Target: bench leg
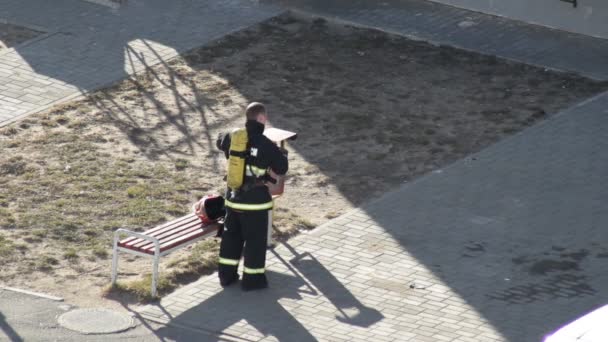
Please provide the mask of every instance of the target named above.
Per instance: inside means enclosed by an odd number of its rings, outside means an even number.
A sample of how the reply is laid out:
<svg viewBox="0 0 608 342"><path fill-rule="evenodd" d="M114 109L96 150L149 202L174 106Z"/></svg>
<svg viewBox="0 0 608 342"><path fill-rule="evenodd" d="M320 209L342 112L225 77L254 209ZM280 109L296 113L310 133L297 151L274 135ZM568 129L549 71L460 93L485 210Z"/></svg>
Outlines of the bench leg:
<svg viewBox="0 0 608 342"><path fill-rule="evenodd" d="M118 235L114 236L113 247L112 267L111 274L111 285L115 285L117 278L118 258L119 254L118 243Z"/></svg>
<svg viewBox="0 0 608 342"><path fill-rule="evenodd" d="M155 253L153 263L153 272L152 276L151 293L152 297L156 297L157 293L158 270L160 257L159 253Z"/></svg>

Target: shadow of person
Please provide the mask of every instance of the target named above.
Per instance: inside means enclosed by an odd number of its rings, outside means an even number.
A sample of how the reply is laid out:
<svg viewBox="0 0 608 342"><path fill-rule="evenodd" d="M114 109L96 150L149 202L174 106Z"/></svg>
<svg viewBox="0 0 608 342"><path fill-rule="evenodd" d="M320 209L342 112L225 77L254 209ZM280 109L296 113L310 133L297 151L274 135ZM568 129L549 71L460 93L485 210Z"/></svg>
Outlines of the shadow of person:
<svg viewBox="0 0 608 342"><path fill-rule="evenodd" d="M274 272L266 272L272 287L268 289L254 292L243 292L239 286L232 286L224 289L209 298L199 305L192 308L179 315L172 318L168 325L156 331L156 335L160 338L183 340L196 334L197 340L201 340L200 331L210 335L209 340L216 340L221 336L231 336L222 332L237 323L244 321L254 328L261 334L265 336L273 336L280 341L318 341L304 326L287 311L280 302L284 300L295 300L302 299L298 289L304 285L300 278L293 276L288 276Z"/></svg>
<svg viewBox="0 0 608 342"><path fill-rule="evenodd" d="M4 336L8 338L8 341L15 342L19 342L23 341L23 340L13 328L8 324L4 315L0 312L0 330L4 334L0 334L0 340L2 339L2 335L6 335Z"/></svg>
<svg viewBox="0 0 608 342"><path fill-rule="evenodd" d="M331 273L313 254L307 252L300 254L290 245L286 241L281 244L295 256L288 263L276 252L272 251L280 261L294 272L312 288L316 289L315 293L319 293L325 297L338 311L340 315L336 315L336 319L342 323L352 325L363 327L368 327L381 320L385 317L377 310L364 305L337 279Z"/></svg>

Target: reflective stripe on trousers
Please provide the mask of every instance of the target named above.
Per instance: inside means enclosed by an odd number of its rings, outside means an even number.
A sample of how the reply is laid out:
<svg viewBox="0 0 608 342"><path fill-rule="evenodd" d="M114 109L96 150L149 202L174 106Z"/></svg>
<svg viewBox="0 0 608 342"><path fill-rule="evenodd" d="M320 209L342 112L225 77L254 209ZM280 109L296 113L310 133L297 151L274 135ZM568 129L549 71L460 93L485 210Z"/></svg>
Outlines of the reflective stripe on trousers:
<svg viewBox="0 0 608 342"><path fill-rule="evenodd" d="M219 260L219 264L221 264L231 266L238 266L239 262L239 260L224 258L220 257Z"/></svg>
<svg viewBox="0 0 608 342"><path fill-rule="evenodd" d="M264 274L265 272L265 268L255 268L257 269L252 268L244 267L243 272L249 274Z"/></svg>
<svg viewBox="0 0 608 342"><path fill-rule="evenodd" d="M265 210L272 209L273 207L273 201L268 202L259 204L234 203L228 200L225 200L225 206L233 209L240 210L248 211Z"/></svg>

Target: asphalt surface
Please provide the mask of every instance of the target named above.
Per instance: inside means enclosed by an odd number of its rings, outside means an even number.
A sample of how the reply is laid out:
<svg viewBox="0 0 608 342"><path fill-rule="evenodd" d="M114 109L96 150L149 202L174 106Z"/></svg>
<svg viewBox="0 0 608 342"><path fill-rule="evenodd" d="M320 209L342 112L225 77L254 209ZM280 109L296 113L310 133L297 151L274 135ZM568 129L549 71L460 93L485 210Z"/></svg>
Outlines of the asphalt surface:
<svg viewBox="0 0 608 342"><path fill-rule="evenodd" d="M179 327L165 327L160 324L140 320L135 312L134 316L135 324L133 328L119 333L105 334L91 334L87 335L64 328L58 322L58 316L78 308L63 302L7 290L0 288L0 341L18 342L23 341L106 341L142 341L215 341L219 339L201 331L191 330L185 330ZM163 328L163 337L158 337L157 330Z"/></svg>
<svg viewBox="0 0 608 342"><path fill-rule="evenodd" d="M16 341L98 341L107 340L107 336L85 336L61 327L56 320L58 316L73 309L71 305L61 302L6 290L0 288L0 340ZM143 326L139 325L133 329L115 336L136 341L145 341L154 335Z"/></svg>

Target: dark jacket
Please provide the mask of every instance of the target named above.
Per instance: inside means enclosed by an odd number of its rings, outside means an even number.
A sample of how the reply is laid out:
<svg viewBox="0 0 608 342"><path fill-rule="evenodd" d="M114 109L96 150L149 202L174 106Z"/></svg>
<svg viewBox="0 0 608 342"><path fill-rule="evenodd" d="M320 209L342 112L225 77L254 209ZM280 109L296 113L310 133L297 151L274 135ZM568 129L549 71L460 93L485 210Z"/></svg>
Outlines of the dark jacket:
<svg viewBox="0 0 608 342"><path fill-rule="evenodd" d="M265 136L263 134L265 126L257 121L251 120L246 121L246 127L248 135L248 140L247 151L250 153L246 160L246 164L254 166L261 169L270 169L278 175L285 175L288 169L288 164L287 157L281 151L278 146ZM258 183L258 186L249 187L246 191L238 191L235 196L228 190L226 194L226 199L231 202L253 204L266 203L273 200L267 187ZM227 159L229 157L230 143L230 134L222 134L218 139L216 143L218 148L224 152ZM246 182L252 182L251 177L246 177Z"/></svg>

